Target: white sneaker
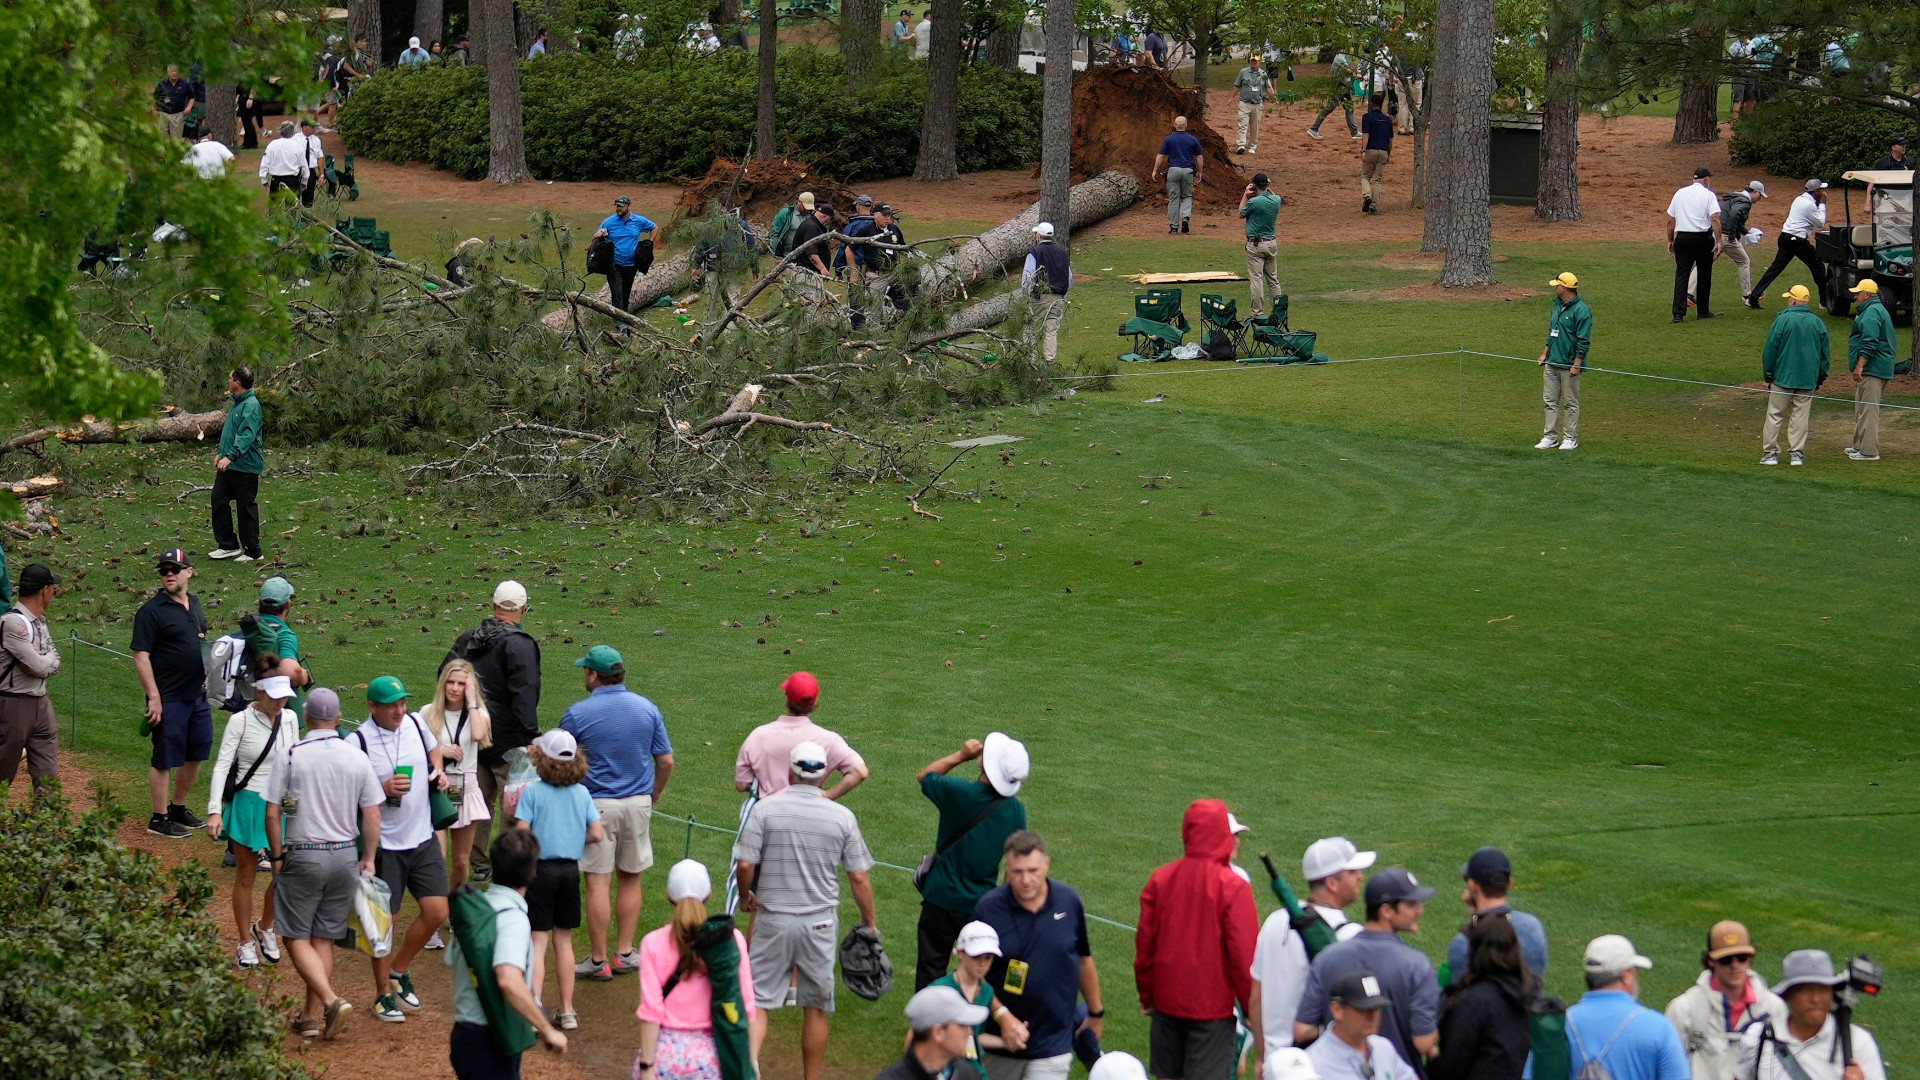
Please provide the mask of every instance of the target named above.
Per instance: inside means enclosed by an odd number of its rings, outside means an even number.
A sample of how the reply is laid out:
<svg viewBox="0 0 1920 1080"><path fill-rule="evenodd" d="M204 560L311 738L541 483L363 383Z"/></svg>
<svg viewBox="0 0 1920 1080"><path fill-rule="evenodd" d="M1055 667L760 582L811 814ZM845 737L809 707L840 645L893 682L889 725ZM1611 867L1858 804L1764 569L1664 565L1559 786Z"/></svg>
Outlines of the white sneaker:
<svg viewBox="0 0 1920 1080"><path fill-rule="evenodd" d="M240 563L249 563L255 561L259 561L259 557L249 556L243 553L239 553L233 557L233 561Z"/></svg>
<svg viewBox="0 0 1920 1080"><path fill-rule="evenodd" d="M423 949L427 951L440 951L445 949L446 945L440 934L440 930L435 930L424 944Z"/></svg>
<svg viewBox="0 0 1920 1080"><path fill-rule="evenodd" d="M1804 458L1802 452L1796 451L1790 451L1790 459L1789 464L1792 466L1801 466L1805 464Z"/></svg>
<svg viewBox="0 0 1920 1080"><path fill-rule="evenodd" d="M1552 434L1546 434L1535 445L1534 449L1553 449L1559 444L1559 440L1557 436Z"/></svg>
<svg viewBox="0 0 1920 1080"><path fill-rule="evenodd" d="M229 549L219 548L208 553L209 558L217 560L221 560L230 559L243 554L242 549Z"/></svg>
<svg viewBox="0 0 1920 1080"><path fill-rule="evenodd" d="M1576 450L1578 446L1578 442L1576 438L1566 438L1559 444L1559 449L1566 451Z"/></svg>
<svg viewBox="0 0 1920 1080"><path fill-rule="evenodd" d="M1870 456L1863 454L1856 449L1849 449L1846 454L1851 460L1858 461L1875 461L1879 460L1879 455Z"/></svg>
<svg viewBox="0 0 1920 1080"><path fill-rule="evenodd" d="M1247 148L1246 153L1250 155L1259 153L1257 145L1252 145Z"/></svg>
<svg viewBox="0 0 1920 1080"><path fill-rule="evenodd" d="M1316 141L1319 141L1323 139L1322 134L1315 128L1311 127L1307 129L1307 134Z"/></svg>
<svg viewBox="0 0 1920 1080"><path fill-rule="evenodd" d="M260 966L260 960L256 946L253 942L244 942L237 948L236 962L237 966L243 969L252 969Z"/></svg>
<svg viewBox="0 0 1920 1080"><path fill-rule="evenodd" d="M268 963L277 964L282 960L282 954L279 937L275 931L270 929L262 929L256 921L252 927L252 934L257 945L260 956Z"/></svg>
<svg viewBox="0 0 1920 1080"><path fill-rule="evenodd" d="M1238 154L1245 154L1249 151L1245 145L1236 147L1234 152Z"/></svg>
<svg viewBox="0 0 1920 1080"><path fill-rule="evenodd" d="M1777 452L1765 452L1760 462L1763 466L1777 466L1779 463L1779 456Z"/></svg>

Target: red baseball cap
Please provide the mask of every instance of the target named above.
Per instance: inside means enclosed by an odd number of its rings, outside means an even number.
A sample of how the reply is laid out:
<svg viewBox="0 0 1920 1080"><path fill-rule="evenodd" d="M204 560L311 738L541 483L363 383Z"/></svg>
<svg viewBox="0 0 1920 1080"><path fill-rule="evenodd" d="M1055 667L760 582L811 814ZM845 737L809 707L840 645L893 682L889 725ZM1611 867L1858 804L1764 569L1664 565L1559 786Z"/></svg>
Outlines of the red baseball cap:
<svg viewBox="0 0 1920 1080"><path fill-rule="evenodd" d="M800 671L792 674L783 682L782 687L790 706L797 708L807 707L816 702L819 694L819 683L815 676L805 671Z"/></svg>

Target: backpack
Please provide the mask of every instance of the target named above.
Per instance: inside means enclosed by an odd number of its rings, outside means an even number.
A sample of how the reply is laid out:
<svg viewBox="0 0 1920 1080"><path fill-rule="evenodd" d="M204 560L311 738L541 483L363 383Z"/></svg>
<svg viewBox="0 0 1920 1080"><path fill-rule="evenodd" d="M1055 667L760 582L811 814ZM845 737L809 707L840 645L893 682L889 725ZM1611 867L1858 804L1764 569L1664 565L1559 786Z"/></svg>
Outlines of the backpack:
<svg viewBox="0 0 1920 1080"><path fill-rule="evenodd" d="M771 245L770 249L772 256L783 257L789 253L793 219L795 214L794 206L790 204L785 206L775 215L770 228Z"/></svg>
<svg viewBox="0 0 1920 1080"><path fill-rule="evenodd" d="M1531 1080L1571 1080L1571 1055L1567 1032L1566 1004L1558 998L1536 996L1529 1001L1527 1007L1532 1058Z"/></svg>
<svg viewBox="0 0 1920 1080"><path fill-rule="evenodd" d="M1616 1080L1605 1062L1605 1056L1635 1018L1635 1012L1630 1012L1597 1055L1587 1055L1585 1045L1578 1032L1577 1026L1570 1013L1563 1014L1569 1038L1569 1050L1576 1046L1587 1059L1573 1076L1573 1080ZM1569 1068L1571 1063L1571 1051L1569 1057Z"/></svg>
<svg viewBox="0 0 1920 1080"><path fill-rule="evenodd" d="M1237 349L1231 336L1216 329L1208 330L1208 335L1203 347L1206 359L1213 361L1235 361L1237 357Z"/></svg>
<svg viewBox="0 0 1920 1080"><path fill-rule="evenodd" d="M614 244L609 237L596 237L591 242L586 254L586 274L610 276L614 263Z"/></svg>
<svg viewBox="0 0 1920 1080"><path fill-rule="evenodd" d="M218 638L213 644L207 669L206 695L215 707L231 713L244 710L254 699L253 665L255 653L244 632L238 632Z"/></svg>
<svg viewBox="0 0 1920 1080"><path fill-rule="evenodd" d="M520 1054L534 1044L537 1037L534 1028L509 1005L500 990L491 961L497 940L497 913L483 892L464 882L452 890L449 897L449 921L467 967L496 1049L504 1056L511 1057Z"/></svg>

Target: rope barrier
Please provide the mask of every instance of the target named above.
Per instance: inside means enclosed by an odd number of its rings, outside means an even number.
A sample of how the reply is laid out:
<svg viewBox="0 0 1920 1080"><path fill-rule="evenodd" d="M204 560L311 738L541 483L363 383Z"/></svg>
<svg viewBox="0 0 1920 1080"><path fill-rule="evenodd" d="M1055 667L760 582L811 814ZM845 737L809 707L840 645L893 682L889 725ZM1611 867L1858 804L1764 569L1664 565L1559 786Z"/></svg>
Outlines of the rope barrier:
<svg viewBox="0 0 1920 1080"><path fill-rule="evenodd" d="M1762 394L1771 393L1767 388L1717 382L1582 365L1582 370L1661 381ZM1492 353L1476 350L1461 350L1467 354L1498 359L1514 360L1538 365L1537 357L1523 357ZM1811 400L1851 405L1855 403L1855 398L1813 394ZM1887 410L1920 411L1920 406L1883 403L1879 407Z"/></svg>
<svg viewBox="0 0 1920 1080"><path fill-rule="evenodd" d="M1237 363L1230 367L1186 368L1163 371L1120 372L1091 375L1049 377L1047 381L1080 381L1155 376L1170 376L1200 374L1216 374L1238 371L1247 371L1265 368L1319 368L1340 364L1449 356L1455 355L1462 350L1444 350L1430 352L1329 360L1324 362L1311 364L1300 362L1289 364L1257 363Z"/></svg>

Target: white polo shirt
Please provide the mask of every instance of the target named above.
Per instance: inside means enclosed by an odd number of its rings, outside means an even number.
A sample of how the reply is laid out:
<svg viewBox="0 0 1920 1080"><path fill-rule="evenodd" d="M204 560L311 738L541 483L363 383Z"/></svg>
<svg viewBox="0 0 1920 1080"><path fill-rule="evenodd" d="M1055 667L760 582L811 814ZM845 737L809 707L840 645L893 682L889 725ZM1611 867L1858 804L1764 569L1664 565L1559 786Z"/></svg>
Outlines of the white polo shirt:
<svg viewBox="0 0 1920 1080"><path fill-rule="evenodd" d="M430 760L427 753L438 744L437 739L416 714L408 713L391 733L370 718L351 735L344 737L347 744L357 749L363 747L384 793L384 784L403 766L412 766L412 783L398 808L386 804L384 795L381 803L382 827L381 846L388 850L410 850L433 840L429 787Z"/></svg>
<svg viewBox="0 0 1920 1080"><path fill-rule="evenodd" d="M1816 201L1811 193L1803 193L1794 199L1786 220L1782 227L1782 232L1806 240L1814 233L1825 229L1827 220L1826 207Z"/></svg>
<svg viewBox="0 0 1920 1080"><path fill-rule="evenodd" d="M1293 1045L1293 1025L1308 978L1310 967L1303 942L1292 928L1289 914L1282 908L1270 914L1260 930L1251 967L1251 978L1260 984L1264 1042L1268 1053ZM1363 930L1362 924L1349 922L1343 911L1314 904L1309 906L1320 914L1335 931L1338 940L1346 940Z"/></svg>
<svg viewBox="0 0 1920 1080"><path fill-rule="evenodd" d="M1676 232L1713 232L1715 228L1713 218L1721 213L1718 195L1699 180L1677 191L1671 200L1666 212L1673 219Z"/></svg>
<svg viewBox="0 0 1920 1080"><path fill-rule="evenodd" d="M297 808L291 817L283 817L283 839L290 843L344 843L359 837L361 810L383 803L384 795L366 757L354 746L345 745L333 728L316 728L285 753L275 754L265 797L270 804L282 804L291 795Z"/></svg>

